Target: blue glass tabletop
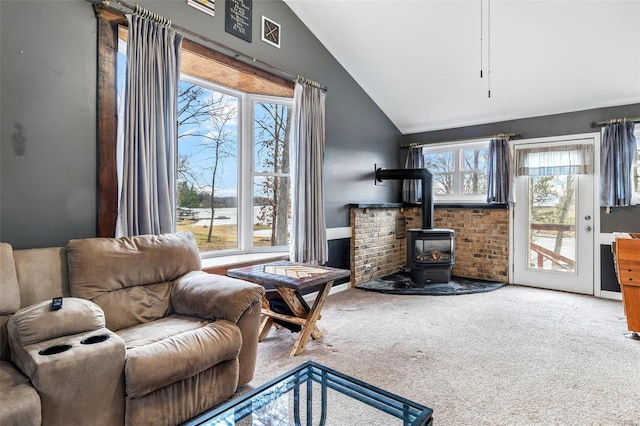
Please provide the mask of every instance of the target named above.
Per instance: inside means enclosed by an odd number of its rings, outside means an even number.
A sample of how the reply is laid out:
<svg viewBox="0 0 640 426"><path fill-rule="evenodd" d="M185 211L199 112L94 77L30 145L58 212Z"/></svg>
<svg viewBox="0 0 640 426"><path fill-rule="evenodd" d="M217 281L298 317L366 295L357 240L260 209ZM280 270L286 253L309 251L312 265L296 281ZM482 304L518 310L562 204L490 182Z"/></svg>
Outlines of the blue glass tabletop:
<svg viewBox="0 0 640 426"><path fill-rule="evenodd" d="M186 426L207 425L225 426L238 425L266 426L305 425L399 425L412 426L432 424L432 409L311 361L308 361L271 381L241 396L204 413L185 423Z"/></svg>

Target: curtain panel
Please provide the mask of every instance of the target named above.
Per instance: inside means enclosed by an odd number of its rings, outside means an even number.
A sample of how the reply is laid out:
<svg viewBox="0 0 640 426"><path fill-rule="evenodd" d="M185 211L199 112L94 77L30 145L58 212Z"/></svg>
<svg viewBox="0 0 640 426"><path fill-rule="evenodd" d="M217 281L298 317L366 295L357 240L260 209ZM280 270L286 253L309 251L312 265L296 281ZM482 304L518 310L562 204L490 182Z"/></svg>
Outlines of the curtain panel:
<svg viewBox="0 0 640 426"><path fill-rule="evenodd" d="M322 265L328 261L328 245L326 235L326 226L324 204L323 181L323 170L325 150L325 101L326 93L321 89L308 84L297 82L294 91L294 121L292 127L293 134L292 155L292 174L294 178L292 188L292 229L290 253L291 261Z"/></svg>
<svg viewBox="0 0 640 426"><path fill-rule="evenodd" d="M127 68L125 85L124 116L123 128L118 137L119 150L122 154L122 168L119 180L120 193L116 237L175 232L176 223L176 207L177 117L177 98L180 73L180 52L182 37L170 28L136 15L127 15L129 30L127 46Z"/></svg>
<svg viewBox="0 0 640 426"><path fill-rule="evenodd" d="M591 144L576 144L551 147L529 148L521 148L516 150L516 176L539 176L573 174L591 174L593 169L592 165L593 161L593 148Z"/></svg>
<svg viewBox="0 0 640 426"><path fill-rule="evenodd" d="M511 157L510 140L507 138L495 138L490 140L488 147L487 180L487 203L508 203L511 199Z"/></svg>
<svg viewBox="0 0 640 426"><path fill-rule="evenodd" d="M600 167L600 207L612 207L629 206L634 204L633 193L632 171L636 147L636 139L634 135L634 123L615 123L604 127L601 144Z"/></svg>
<svg viewBox="0 0 640 426"><path fill-rule="evenodd" d="M422 202L422 181L418 179L411 179L409 180L403 180L402 189L402 198L403 202L416 204ZM422 147L410 147L405 163L405 169L420 169L424 168L424 159L422 149Z"/></svg>

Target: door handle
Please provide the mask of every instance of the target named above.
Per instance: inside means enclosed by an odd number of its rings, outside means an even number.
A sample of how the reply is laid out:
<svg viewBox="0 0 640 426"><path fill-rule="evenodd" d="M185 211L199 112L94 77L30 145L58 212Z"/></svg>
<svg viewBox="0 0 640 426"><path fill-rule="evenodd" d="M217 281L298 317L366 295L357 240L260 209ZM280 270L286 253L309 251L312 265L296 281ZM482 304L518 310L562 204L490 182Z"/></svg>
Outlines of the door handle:
<svg viewBox="0 0 640 426"><path fill-rule="evenodd" d="M591 216L589 215L587 215L583 218L588 221L591 220Z"/></svg>
<svg viewBox="0 0 640 426"><path fill-rule="evenodd" d="M592 230L591 226L585 226L584 229L585 231L590 232Z"/></svg>

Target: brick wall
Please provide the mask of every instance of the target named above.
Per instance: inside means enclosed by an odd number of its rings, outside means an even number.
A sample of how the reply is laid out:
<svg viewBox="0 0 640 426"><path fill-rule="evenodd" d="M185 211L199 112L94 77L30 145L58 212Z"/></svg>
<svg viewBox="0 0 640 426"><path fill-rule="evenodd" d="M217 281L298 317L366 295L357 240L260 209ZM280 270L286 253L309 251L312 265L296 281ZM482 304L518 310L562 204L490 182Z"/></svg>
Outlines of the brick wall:
<svg viewBox="0 0 640 426"><path fill-rule="evenodd" d="M458 208L434 208L434 227L454 229L456 236L456 265L452 271L453 275L506 282L509 278L509 209ZM406 238L396 238L396 219L404 216L407 229L419 228L421 224L421 208L405 207L379 207L361 208L351 207L352 240L351 247L351 275L353 285L400 271L406 266ZM366 271L366 264L372 265L371 271Z"/></svg>

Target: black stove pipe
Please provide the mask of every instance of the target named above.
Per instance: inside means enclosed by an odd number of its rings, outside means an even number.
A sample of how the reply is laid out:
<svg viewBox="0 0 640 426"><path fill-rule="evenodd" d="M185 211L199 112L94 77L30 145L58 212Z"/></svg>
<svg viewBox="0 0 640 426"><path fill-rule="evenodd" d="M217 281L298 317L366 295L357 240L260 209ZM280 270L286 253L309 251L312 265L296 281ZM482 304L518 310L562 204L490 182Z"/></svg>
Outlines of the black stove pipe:
<svg viewBox="0 0 640 426"><path fill-rule="evenodd" d="M433 212L434 206L432 192L432 174L426 168L418 169L386 169L378 168L375 173L375 177L377 181L381 182L385 180L399 180L420 179L422 182L422 229L433 229Z"/></svg>

